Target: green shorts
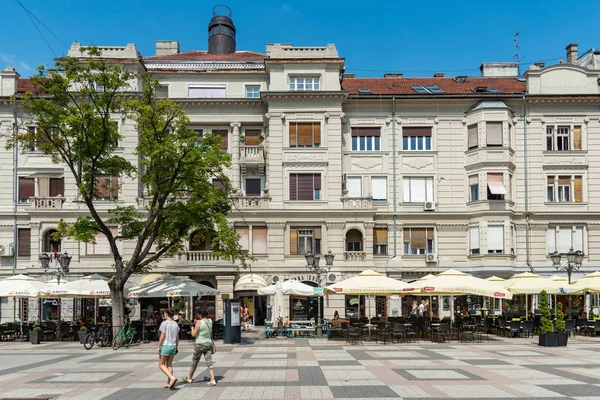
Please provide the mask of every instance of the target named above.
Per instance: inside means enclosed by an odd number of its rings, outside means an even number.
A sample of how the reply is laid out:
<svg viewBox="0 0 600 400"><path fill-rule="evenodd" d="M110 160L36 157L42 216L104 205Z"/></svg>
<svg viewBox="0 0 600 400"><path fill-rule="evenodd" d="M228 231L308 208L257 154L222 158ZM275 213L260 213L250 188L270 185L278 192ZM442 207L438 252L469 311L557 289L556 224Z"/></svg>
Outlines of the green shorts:
<svg viewBox="0 0 600 400"><path fill-rule="evenodd" d="M177 346L170 346L162 345L160 349L160 355L162 356L166 356L175 355L177 352Z"/></svg>

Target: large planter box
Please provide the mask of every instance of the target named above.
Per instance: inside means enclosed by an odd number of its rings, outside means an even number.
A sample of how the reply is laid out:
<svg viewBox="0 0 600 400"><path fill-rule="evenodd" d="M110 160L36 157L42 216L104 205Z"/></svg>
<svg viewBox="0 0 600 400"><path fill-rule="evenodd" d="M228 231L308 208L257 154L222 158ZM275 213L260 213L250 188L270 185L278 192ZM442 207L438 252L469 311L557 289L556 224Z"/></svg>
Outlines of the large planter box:
<svg viewBox="0 0 600 400"><path fill-rule="evenodd" d="M85 344L85 338L88 333L88 330L80 330L79 332L78 330L79 339L79 343L81 344Z"/></svg>
<svg viewBox="0 0 600 400"><path fill-rule="evenodd" d="M568 332L559 332L558 335L558 346L567 346L569 334Z"/></svg>
<svg viewBox="0 0 600 400"><path fill-rule="evenodd" d="M41 343L41 331L30 331L29 334L31 344L36 344L36 345Z"/></svg>
<svg viewBox="0 0 600 400"><path fill-rule="evenodd" d="M559 335L554 333L549 333L551 334L540 334L539 337L539 346L550 347L558 347L559 344L558 339Z"/></svg>

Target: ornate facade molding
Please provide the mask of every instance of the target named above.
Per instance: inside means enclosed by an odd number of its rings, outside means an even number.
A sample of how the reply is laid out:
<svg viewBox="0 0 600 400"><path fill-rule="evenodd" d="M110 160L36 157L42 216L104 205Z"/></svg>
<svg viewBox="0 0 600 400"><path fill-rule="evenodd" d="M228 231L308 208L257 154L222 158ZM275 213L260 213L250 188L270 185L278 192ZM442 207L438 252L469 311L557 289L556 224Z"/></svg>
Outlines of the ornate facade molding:
<svg viewBox="0 0 600 400"><path fill-rule="evenodd" d="M286 222L282 221L266 221L266 224L268 228L272 228L281 229L285 228L286 224Z"/></svg>
<svg viewBox="0 0 600 400"><path fill-rule="evenodd" d="M327 229L344 229L346 225L346 222L344 221L327 221L326 223Z"/></svg>
<svg viewBox="0 0 600 400"><path fill-rule="evenodd" d="M286 92L262 92L261 95L263 99L268 100L299 100L312 101L322 99L335 100L342 101L346 99L348 95L347 93L334 91L333 92L321 91L290 91Z"/></svg>
<svg viewBox="0 0 600 400"><path fill-rule="evenodd" d="M0 231L13 231L14 227L14 225L0 225Z"/></svg>
<svg viewBox="0 0 600 400"><path fill-rule="evenodd" d="M600 223L587 223L587 229L590 230L600 230Z"/></svg>
<svg viewBox="0 0 600 400"><path fill-rule="evenodd" d="M468 229L469 225L468 223L436 223L436 228L441 231L465 231Z"/></svg>
<svg viewBox="0 0 600 400"><path fill-rule="evenodd" d="M231 121L230 126L235 129L239 129L241 127L241 123L239 122L232 122Z"/></svg>
<svg viewBox="0 0 600 400"><path fill-rule="evenodd" d="M226 108L237 107L253 108L260 107L264 107L266 104L259 99L254 100L252 99L221 99L205 98L207 99L199 98L193 98L187 99L171 99L180 105L185 106L220 107Z"/></svg>
<svg viewBox="0 0 600 400"><path fill-rule="evenodd" d="M364 224L365 229L373 229L375 226L375 222L373 221L365 221Z"/></svg>

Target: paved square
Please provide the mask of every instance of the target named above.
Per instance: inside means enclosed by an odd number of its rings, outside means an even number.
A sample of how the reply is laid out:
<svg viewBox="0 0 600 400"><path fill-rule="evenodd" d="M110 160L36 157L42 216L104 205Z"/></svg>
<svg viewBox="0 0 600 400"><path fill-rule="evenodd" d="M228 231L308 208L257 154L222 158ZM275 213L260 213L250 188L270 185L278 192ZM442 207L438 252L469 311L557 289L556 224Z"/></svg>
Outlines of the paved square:
<svg viewBox="0 0 600 400"><path fill-rule="evenodd" d="M244 337L242 344L232 345L218 344L219 350L213 357L218 386L207 387L208 372L201 359L193 384L179 382L172 391L161 388L167 379L158 369L155 343L136 345L128 349L94 348L88 352L78 343L46 343L35 347L28 343L0 342L0 399L52 398L58 400L111 400L153 399L157 400L224 399L395 399L413 400L430 398L471 400L480 399L521 399L525 398L591 400L600 398L600 338L578 337L570 339L568 348L539 348L534 338L496 338L488 343L434 343L423 341L417 344L376 344L367 342L356 345L324 339L263 339L258 330ZM193 343L182 342L174 364L174 373L179 378L186 374L192 357Z"/></svg>

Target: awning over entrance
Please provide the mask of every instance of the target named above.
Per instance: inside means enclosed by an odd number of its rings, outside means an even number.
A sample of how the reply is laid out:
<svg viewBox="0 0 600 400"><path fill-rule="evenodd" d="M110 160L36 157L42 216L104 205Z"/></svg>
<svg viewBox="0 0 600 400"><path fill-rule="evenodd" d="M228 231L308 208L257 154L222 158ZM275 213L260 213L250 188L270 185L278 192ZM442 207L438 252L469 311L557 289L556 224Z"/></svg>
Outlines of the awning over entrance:
<svg viewBox="0 0 600 400"><path fill-rule="evenodd" d="M244 274L239 278L234 287L234 291L255 291L261 288L268 286L267 282L263 277L253 274Z"/></svg>

